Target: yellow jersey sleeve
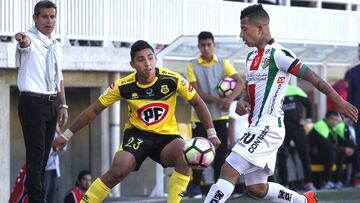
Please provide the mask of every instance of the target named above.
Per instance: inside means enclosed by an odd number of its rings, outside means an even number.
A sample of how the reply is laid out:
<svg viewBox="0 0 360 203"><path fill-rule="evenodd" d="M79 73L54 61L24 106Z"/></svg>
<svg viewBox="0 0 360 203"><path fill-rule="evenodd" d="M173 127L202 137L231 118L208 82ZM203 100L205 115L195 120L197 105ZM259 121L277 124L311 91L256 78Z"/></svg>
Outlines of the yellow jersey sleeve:
<svg viewBox="0 0 360 203"><path fill-rule="evenodd" d="M120 82L118 79L117 81L110 84L107 88L101 95L98 99L99 101L103 106L107 107L111 105L117 101L118 101L122 98L121 97L119 89L119 86Z"/></svg>
<svg viewBox="0 0 360 203"><path fill-rule="evenodd" d="M192 82L196 82L197 80L196 76L193 69L192 63L188 63L187 66L186 74L187 80L187 81L191 83Z"/></svg>
<svg viewBox="0 0 360 203"><path fill-rule="evenodd" d="M184 78L179 74L178 77L179 77L177 87L177 91L182 98L186 101L189 101L195 96L196 92L196 91L190 83Z"/></svg>
<svg viewBox="0 0 360 203"><path fill-rule="evenodd" d="M233 66L230 62L229 60L225 59L223 60L224 68L224 76L226 77L230 77L235 74L237 73L237 72Z"/></svg>

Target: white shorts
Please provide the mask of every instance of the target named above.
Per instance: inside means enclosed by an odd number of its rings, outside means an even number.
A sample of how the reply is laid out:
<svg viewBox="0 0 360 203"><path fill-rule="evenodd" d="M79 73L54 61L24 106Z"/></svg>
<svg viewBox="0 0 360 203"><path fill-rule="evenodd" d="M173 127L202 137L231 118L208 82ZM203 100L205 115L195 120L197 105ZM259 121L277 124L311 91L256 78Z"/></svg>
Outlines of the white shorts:
<svg viewBox="0 0 360 203"><path fill-rule="evenodd" d="M245 184L246 186L258 184L263 183L267 183L268 176L272 175L272 172L267 168L261 168L252 164L243 158L238 154L234 152L231 152L229 156L227 157L226 162L228 163L236 170L241 174L244 174Z"/></svg>
<svg viewBox="0 0 360 203"><path fill-rule="evenodd" d="M249 127L247 131L244 136L239 139L233 148L232 151L238 154L243 158L252 164L262 169L267 168L271 173L275 173L274 172L276 161L277 151L283 142L285 134L285 128L276 127L270 126L257 126L253 127ZM249 171L241 171L241 173L245 174L249 173Z"/></svg>

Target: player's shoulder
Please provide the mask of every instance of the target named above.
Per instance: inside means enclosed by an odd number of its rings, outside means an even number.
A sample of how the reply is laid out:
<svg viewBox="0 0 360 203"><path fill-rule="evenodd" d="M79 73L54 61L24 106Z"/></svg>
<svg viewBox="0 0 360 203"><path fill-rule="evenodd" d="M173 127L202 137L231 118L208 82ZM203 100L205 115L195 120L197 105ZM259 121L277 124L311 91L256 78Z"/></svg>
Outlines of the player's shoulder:
<svg viewBox="0 0 360 203"><path fill-rule="evenodd" d="M159 75L163 77L170 77L177 78L181 78L181 76L178 72L172 71L167 68L163 67L158 67Z"/></svg>
<svg viewBox="0 0 360 203"><path fill-rule="evenodd" d="M119 86L130 84L136 82L136 72L134 72L122 78L118 79L115 83L118 87Z"/></svg>
<svg viewBox="0 0 360 203"><path fill-rule="evenodd" d="M274 52L274 55L277 56L285 56L293 58L296 58L296 56L294 52L293 52L289 49L285 47L279 43L277 42L275 42L271 44L271 47Z"/></svg>

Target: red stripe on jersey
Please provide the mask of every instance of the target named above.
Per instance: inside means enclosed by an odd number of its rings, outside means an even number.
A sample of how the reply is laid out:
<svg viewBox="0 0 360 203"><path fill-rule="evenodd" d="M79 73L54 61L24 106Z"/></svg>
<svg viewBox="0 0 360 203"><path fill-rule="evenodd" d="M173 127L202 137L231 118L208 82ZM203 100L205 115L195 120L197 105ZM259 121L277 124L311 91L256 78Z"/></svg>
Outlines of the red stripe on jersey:
<svg viewBox="0 0 360 203"><path fill-rule="evenodd" d="M259 50L257 55L256 55L252 61L250 68L250 71L254 70L258 70L260 64L263 56L264 50L264 48L263 48Z"/></svg>
<svg viewBox="0 0 360 203"><path fill-rule="evenodd" d="M249 102L249 103L251 107L251 108L248 119L249 125L252 123L253 114L255 105L255 90L256 84L250 84L252 85L248 85Z"/></svg>
<svg viewBox="0 0 360 203"><path fill-rule="evenodd" d="M300 69L302 64L300 63L298 63L295 67L291 68L289 72L294 75L297 76L299 76Z"/></svg>

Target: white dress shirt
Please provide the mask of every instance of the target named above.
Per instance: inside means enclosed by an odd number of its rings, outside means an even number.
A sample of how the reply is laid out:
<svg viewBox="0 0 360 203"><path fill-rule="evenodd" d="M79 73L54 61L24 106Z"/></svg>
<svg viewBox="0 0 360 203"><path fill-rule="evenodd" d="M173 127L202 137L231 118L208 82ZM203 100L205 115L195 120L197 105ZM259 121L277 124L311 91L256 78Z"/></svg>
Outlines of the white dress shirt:
<svg viewBox="0 0 360 203"><path fill-rule="evenodd" d="M37 35L42 40L40 40L27 32L27 36L30 36L31 42L29 46L25 48L21 48L19 44L17 46L17 51L19 55L20 69L19 67L18 73L17 84L20 92L31 92L43 94L53 94L57 93L56 90L48 91L47 83L46 76L47 78L46 63L46 58L48 50L44 45L42 41L43 41L47 44L51 44L55 40L55 53L58 60L56 61L61 68L62 54L61 44L52 37L50 38L38 31ZM60 81L63 80L62 70L59 74Z"/></svg>

